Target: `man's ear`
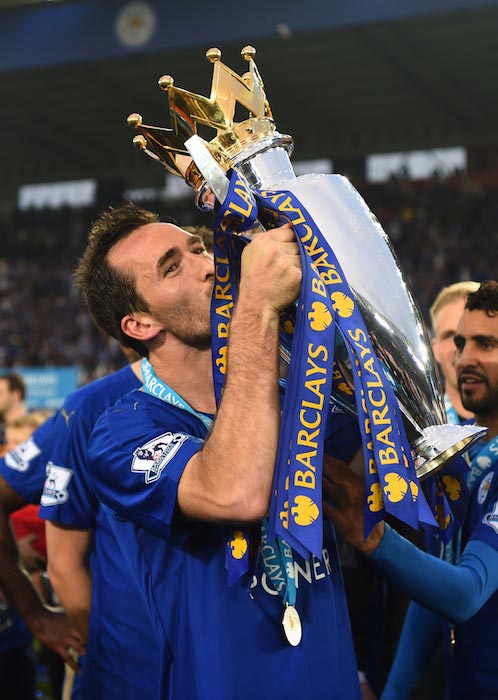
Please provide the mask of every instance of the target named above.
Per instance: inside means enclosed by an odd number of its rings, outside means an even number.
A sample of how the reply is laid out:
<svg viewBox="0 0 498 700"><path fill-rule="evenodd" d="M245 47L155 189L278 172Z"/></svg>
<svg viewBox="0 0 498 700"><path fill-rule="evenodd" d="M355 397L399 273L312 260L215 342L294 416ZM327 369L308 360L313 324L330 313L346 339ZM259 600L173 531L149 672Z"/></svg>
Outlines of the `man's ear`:
<svg viewBox="0 0 498 700"><path fill-rule="evenodd" d="M140 341L145 342L154 338L163 330L159 323L150 316L146 314L138 314L130 315L128 314L121 319L121 329L123 333L130 337Z"/></svg>

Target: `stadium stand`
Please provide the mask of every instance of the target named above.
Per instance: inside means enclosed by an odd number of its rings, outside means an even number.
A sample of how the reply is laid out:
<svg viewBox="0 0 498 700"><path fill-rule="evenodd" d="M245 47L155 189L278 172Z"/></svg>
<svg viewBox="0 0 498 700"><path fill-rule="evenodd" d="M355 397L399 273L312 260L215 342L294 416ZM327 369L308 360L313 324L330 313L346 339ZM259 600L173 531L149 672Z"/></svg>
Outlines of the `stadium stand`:
<svg viewBox="0 0 498 700"><path fill-rule="evenodd" d="M91 224L97 213L95 208L66 209L16 211L4 225L1 234L0 263L3 293L0 305L0 362L4 367L78 364L82 383L122 366L124 362L119 346L102 337L93 326L72 284L72 272ZM446 179L436 178L416 182L400 176L384 184L355 183L388 235L426 320L430 303L442 286L466 279L484 280L495 276L494 261L488 252L498 246L498 190L480 182L478 174L473 177L456 175ZM175 203L153 200L146 205L166 216L173 216L180 222L207 224L209 217L201 212L195 213L191 201L180 200Z"/></svg>

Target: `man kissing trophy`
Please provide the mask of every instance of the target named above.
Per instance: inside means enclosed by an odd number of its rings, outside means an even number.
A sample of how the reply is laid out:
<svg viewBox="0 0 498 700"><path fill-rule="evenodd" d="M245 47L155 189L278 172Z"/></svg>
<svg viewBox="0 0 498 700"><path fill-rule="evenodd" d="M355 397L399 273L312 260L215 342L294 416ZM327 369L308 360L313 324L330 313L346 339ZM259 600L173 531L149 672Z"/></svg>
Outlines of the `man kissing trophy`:
<svg viewBox="0 0 498 700"><path fill-rule="evenodd" d="M221 62L221 51L211 48L205 55L213 65L213 81L209 99L176 87L171 76L160 77L159 86L167 93L172 129L144 125L140 114L129 115L128 124L140 131L133 143L174 173L183 177L194 190L198 207L210 209L216 197L215 246L216 278L212 309L214 374L219 394L226 366L227 332L216 332L227 326L236 295L237 267L241 245L247 245L260 228L291 222L300 248L304 270L301 297L281 324L281 359L288 368L281 431L281 447L277 461L268 536L280 535L300 553L311 552L321 558L321 471L324 427L331 403L358 417L362 435L366 485L365 534L387 511L417 528L419 522L435 523L418 481L434 474L483 434L474 426L456 426L447 424L439 376L425 326L384 231L358 192L345 177L338 175L295 175L290 160L293 147L292 137L277 132L258 69L254 62L255 49L247 45L241 52L249 68L241 77ZM197 134L198 125L214 129L214 138L207 142ZM236 104L248 110L247 120L234 122ZM446 514L450 492L441 481L438 498L445 500Z"/></svg>

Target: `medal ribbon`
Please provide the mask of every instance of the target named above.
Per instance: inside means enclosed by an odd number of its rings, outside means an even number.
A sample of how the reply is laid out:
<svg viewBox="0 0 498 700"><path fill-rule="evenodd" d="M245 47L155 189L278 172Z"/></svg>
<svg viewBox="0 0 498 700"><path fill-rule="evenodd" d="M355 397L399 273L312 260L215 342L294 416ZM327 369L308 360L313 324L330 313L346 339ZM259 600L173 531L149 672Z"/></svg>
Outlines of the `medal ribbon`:
<svg viewBox="0 0 498 700"><path fill-rule="evenodd" d="M243 181L233 171L230 189L223 205L218 208L214 226L215 283L211 306L213 373L216 401L218 406L220 401L227 368L229 326L238 292L241 256L243 249L251 240L238 234L253 227L257 220L258 210L254 197ZM238 548L235 543L242 539L249 544L249 531L241 529L236 532L233 539L227 544L226 563L229 586L234 583L249 569L249 557L239 561L234 555ZM280 539L265 546L275 548L275 558L280 561L283 552L292 565L283 567L286 578L288 570L294 575L292 551L289 546ZM286 584L287 596L295 601L295 587L292 595L293 580ZM267 522L262 524L262 534L267 540Z"/></svg>
<svg viewBox="0 0 498 700"><path fill-rule="evenodd" d="M269 542L268 535L268 520L265 518L262 523L261 534L260 560L263 569L268 577L271 581L274 588L280 595L285 605L295 606L296 598L296 590L294 561L292 550L289 545L279 538Z"/></svg>
<svg viewBox="0 0 498 700"><path fill-rule="evenodd" d="M309 214L291 192L264 192L259 195L260 202L260 221L267 219L261 211L268 207L280 213L279 223L290 222L293 226L297 239L303 243L303 271L307 257L318 272L322 284L331 302L331 310L348 351L352 367L365 462L367 497L365 505L365 536L377 521L383 518L386 511L415 527L420 520L435 521L419 488L410 449L393 389L385 375L385 371L374 352L367 332L351 291L336 257ZM300 514L292 486L301 481L300 472L292 461L293 457L291 448L291 462L287 471L290 478L288 485L288 502L295 506L287 510L295 518L288 518L288 529L300 539L295 516ZM293 424L291 445L299 444L299 425ZM321 459L316 469L316 481L321 485ZM301 299L311 292L303 281ZM310 549L320 559L322 548ZM295 334L295 347L303 348ZM302 400L302 388L297 387L298 397ZM331 357L329 368L330 373L333 366ZM276 531L281 534L277 520ZM321 505L321 497L314 502ZM282 492L277 491L277 500ZM336 377L341 373L335 369ZM285 520L280 516L285 528ZM282 467L282 461L276 468Z"/></svg>
<svg viewBox="0 0 498 700"><path fill-rule="evenodd" d="M197 417L209 431L213 423L213 419L205 414L199 412L194 409L178 394L166 383L157 376L152 366L146 357L142 359L141 368L143 380L143 391L165 402L189 413Z"/></svg>
<svg viewBox="0 0 498 700"><path fill-rule="evenodd" d="M248 238L238 235L233 235L234 231L242 232L252 227L256 221L258 212L254 198L243 182L233 174L231 187L223 206L218 209L214 224L215 284L211 304L211 316L213 372L216 402L218 407L227 368L228 338L229 328L234 306L237 297L240 277L240 263L243 248L250 242Z"/></svg>
<svg viewBox="0 0 498 700"><path fill-rule="evenodd" d="M469 493L466 483L466 477L468 473L468 465L463 457L459 456L452 459L439 471L435 475L431 475L424 484L424 490L431 509L435 516L438 527L428 526L428 529L440 538L445 546L451 546L451 542L464 520ZM444 394L444 401L448 424L460 425L460 419L455 409L450 402L447 394Z"/></svg>
<svg viewBox="0 0 498 700"><path fill-rule="evenodd" d="M463 521L468 501L468 491L465 479L468 470L468 466L462 457L455 457L440 471L429 478L424 486L428 501L437 521L436 533L446 545L450 542ZM433 526L429 526L429 530L434 530Z"/></svg>
<svg viewBox="0 0 498 700"><path fill-rule="evenodd" d="M236 173L232 172L230 190L224 204L218 211L215 238L230 231L248 229L257 218L268 227L291 222L300 248L303 266L303 280L300 299L297 307L292 352L284 404L268 531L270 541L275 535L283 536L300 554L312 553L320 559L322 555L321 487L324 431L322 417L328 404L333 371L334 325L336 323L347 347L352 366L366 468L367 494L365 505L365 535L388 512L416 528L419 520L434 521L418 483L409 446L394 392L374 351L353 295L332 250L307 211L290 191L251 193ZM213 329L220 339L215 316ZM223 357L216 345L217 359ZM215 361L215 373L221 371ZM328 336L322 335L328 329Z"/></svg>

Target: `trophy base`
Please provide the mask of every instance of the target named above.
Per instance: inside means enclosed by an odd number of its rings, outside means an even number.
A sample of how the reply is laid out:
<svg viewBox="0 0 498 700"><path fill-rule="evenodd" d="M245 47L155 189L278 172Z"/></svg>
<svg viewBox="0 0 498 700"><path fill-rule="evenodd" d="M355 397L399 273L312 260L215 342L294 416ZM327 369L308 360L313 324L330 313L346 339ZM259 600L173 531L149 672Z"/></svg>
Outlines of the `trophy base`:
<svg viewBox="0 0 498 700"><path fill-rule="evenodd" d="M421 481L439 471L447 461L461 454L486 435L488 429L473 425L456 425L444 424L431 426L422 429L422 435L413 446L415 450L415 464L417 476Z"/></svg>

